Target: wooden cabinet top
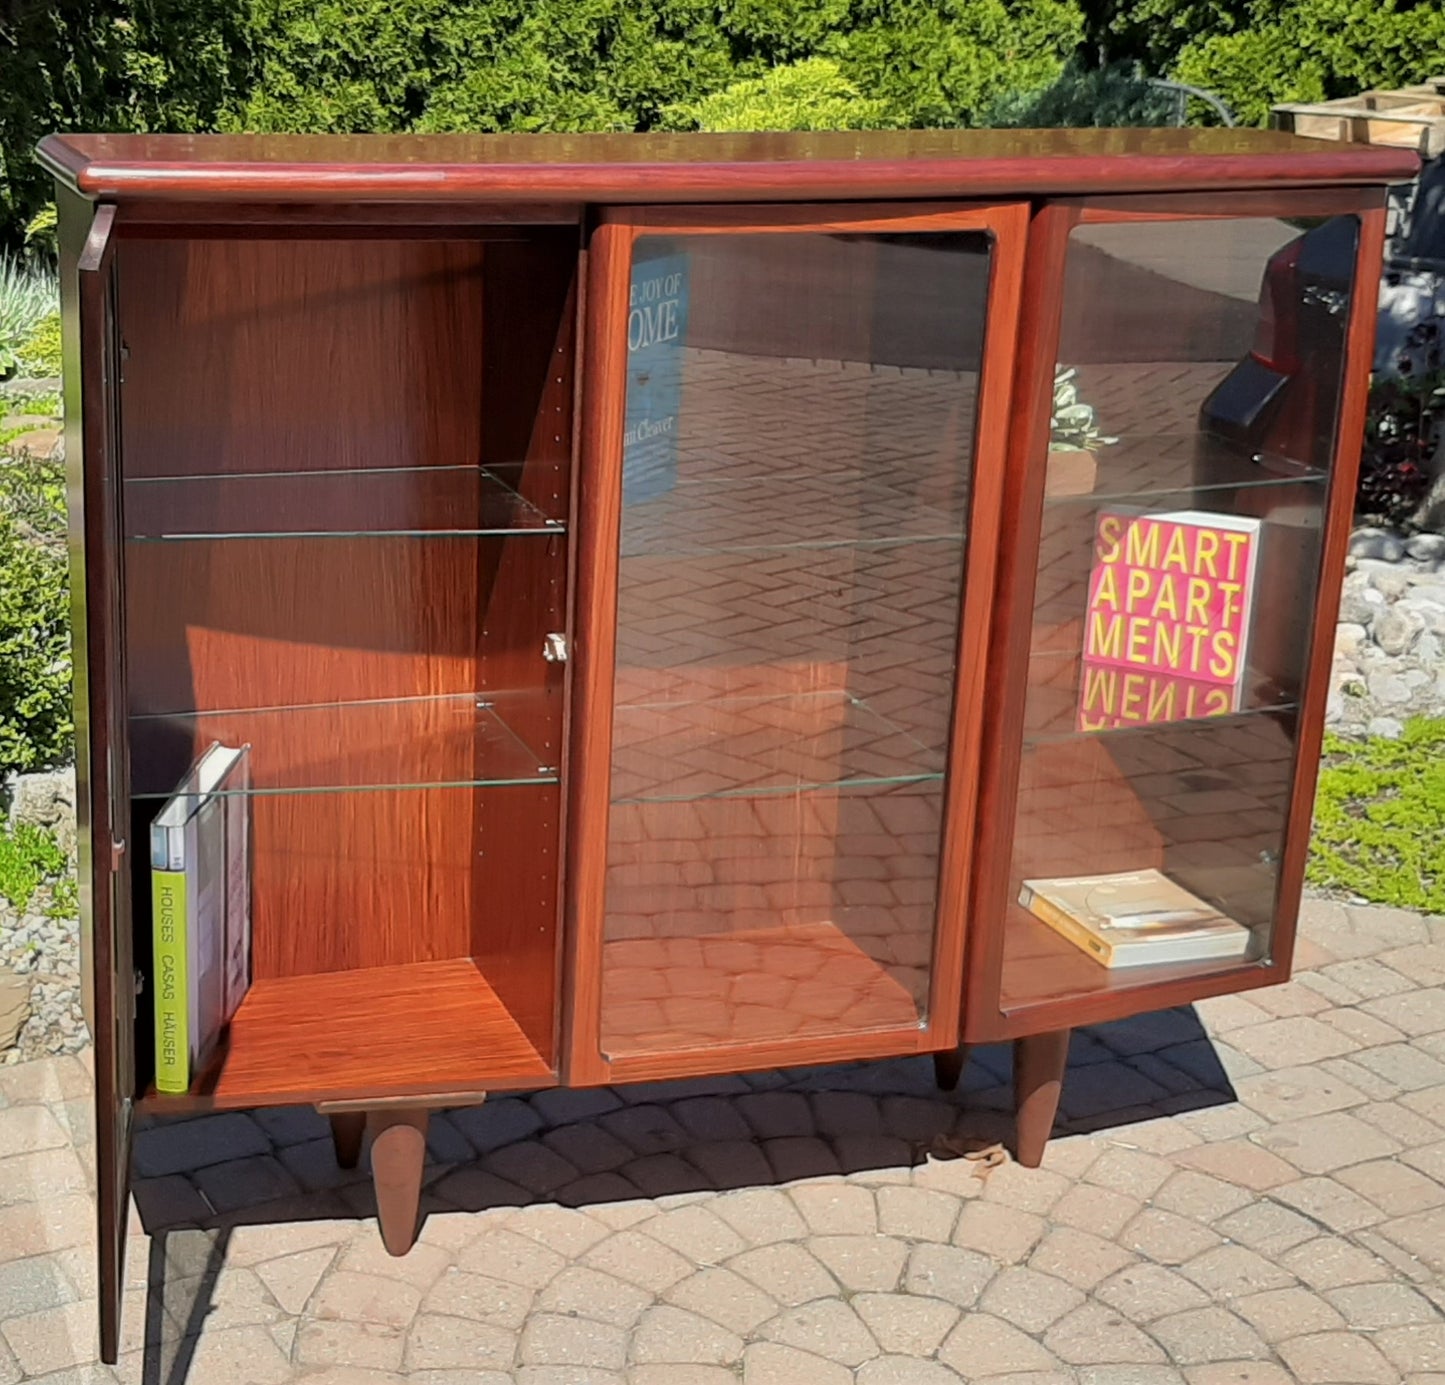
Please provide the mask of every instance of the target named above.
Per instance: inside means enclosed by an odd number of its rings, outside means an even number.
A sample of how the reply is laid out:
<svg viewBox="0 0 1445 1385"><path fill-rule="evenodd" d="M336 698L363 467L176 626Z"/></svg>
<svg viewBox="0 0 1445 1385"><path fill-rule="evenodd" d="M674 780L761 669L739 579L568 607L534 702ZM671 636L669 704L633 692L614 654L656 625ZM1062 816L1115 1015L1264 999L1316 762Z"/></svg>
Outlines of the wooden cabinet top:
<svg viewBox="0 0 1445 1385"><path fill-rule="evenodd" d="M930 130L741 133L360 135L244 135L74 134L49 136L38 146L42 163L81 194L90 198L231 201L706 201L1032 195L1385 183L1413 177L1419 162L1410 151L1315 140L1259 129L1122 129Z"/></svg>

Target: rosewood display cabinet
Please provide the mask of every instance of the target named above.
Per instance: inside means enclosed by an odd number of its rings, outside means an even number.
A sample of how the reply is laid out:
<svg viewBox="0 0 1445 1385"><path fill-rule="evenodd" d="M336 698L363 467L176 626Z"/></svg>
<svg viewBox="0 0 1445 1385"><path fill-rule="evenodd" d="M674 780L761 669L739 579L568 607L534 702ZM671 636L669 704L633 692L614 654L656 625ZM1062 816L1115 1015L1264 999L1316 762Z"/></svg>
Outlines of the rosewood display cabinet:
<svg viewBox="0 0 1445 1385"><path fill-rule="evenodd" d="M509 1088L598 1084L892 1055L933 1054L948 1086L968 1044L1015 1040L1020 1160L1037 1163L1052 1122L1071 1028L1287 978L1365 400L1387 183L1412 173L1413 156L1255 131L1113 131L322 138L56 135L40 147L59 189L72 511L83 892L98 1103L102 1356L114 1360L134 1115L309 1103L331 1115L340 1159L354 1161L368 1126L384 1237L400 1253L413 1237L426 1112ZM182 1097L153 1090L147 825L200 749L216 741L251 745L252 984L215 1060ZM1153 869L1236 924L1233 954L1107 967L1024 905L1027 881Z"/></svg>

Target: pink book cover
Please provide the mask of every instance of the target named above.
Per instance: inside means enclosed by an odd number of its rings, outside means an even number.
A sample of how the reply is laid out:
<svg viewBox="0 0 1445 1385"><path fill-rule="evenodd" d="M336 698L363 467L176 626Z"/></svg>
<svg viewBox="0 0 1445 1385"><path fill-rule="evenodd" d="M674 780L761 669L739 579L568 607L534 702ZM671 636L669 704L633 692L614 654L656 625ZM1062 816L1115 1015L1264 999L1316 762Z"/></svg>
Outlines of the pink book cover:
<svg viewBox="0 0 1445 1385"><path fill-rule="evenodd" d="M1085 624L1078 726L1087 731L1223 715L1238 709L1246 664L1259 520L1192 510L1151 515L1103 511L1097 518Z"/></svg>

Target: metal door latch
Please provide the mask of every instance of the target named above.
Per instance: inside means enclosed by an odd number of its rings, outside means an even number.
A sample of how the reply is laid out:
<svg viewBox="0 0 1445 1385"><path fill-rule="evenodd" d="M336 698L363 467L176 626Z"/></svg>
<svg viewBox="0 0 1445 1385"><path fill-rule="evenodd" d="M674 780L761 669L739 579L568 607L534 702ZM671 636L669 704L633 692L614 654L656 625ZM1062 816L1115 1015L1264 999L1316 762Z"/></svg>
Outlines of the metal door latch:
<svg viewBox="0 0 1445 1385"><path fill-rule="evenodd" d="M568 658L568 644L566 634L558 632L551 632L544 635L543 650L543 659L551 663L565 663Z"/></svg>

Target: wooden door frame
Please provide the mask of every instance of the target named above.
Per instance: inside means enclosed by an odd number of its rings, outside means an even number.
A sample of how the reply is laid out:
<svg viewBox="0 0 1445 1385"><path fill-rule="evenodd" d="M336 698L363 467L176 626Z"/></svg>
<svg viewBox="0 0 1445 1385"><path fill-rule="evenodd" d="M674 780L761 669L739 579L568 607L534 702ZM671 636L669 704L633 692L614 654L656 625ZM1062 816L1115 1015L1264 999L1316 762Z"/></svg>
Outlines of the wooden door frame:
<svg viewBox="0 0 1445 1385"><path fill-rule="evenodd" d="M1377 312L1375 291L1384 236L1384 189L1361 187L1058 198L1042 203L1030 230L1023 316L1010 432L1002 550L989 664L981 795L984 806L971 900L963 1027L966 1043L986 1043L1106 1021L1288 980L1310 831L1317 761L1323 733L1328 677L1340 590L1327 579L1317 584L1294 756L1294 777L1279 870L1270 958L1230 964L1135 986L1005 1010L1000 1000L1035 588L1039 558L1053 378L1062 324L1062 301L1069 236L1077 225L1353 214L1360 220L1341 397L1321 539L1321 577L1341 570L1350 532Z"/></svg>
<svg viewBox="0 0 1445 1385"><path fill-rule="evenodd" d="M1016 326L1023 279L1028 203L679 206L603 209L590 239L576 533L575 631L568 780L567 959L565 1082L580 1085L904 1054L950 1047L957 1042L968 880L972 868L978 799L975 769L981 749L984 663L989 637L1006 456L1004 435L1015 371ZM623 436L627 368L626 329L633 243L642 235L925 232L986 231L993 241L985 322L983 367L974 426L973 477L956 650L957 664L927 1021L905 1029L709 1047L608 1059L601 1046L601 999L614 694Z"/></svg>

